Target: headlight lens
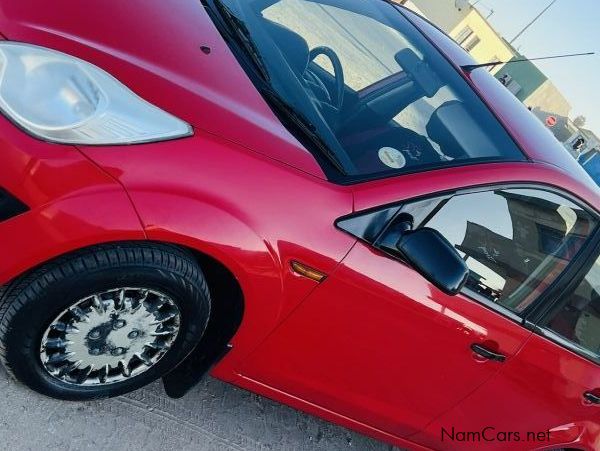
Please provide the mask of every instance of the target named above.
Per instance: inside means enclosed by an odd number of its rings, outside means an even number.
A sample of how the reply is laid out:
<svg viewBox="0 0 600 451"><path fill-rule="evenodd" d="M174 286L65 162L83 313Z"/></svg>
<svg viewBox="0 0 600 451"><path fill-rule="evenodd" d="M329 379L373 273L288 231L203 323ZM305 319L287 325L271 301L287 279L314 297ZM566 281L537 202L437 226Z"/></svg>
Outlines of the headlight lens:
<svg viewBox="0 0 600 451"><path fill-rule="evenodd" d="M0 45L0 109L11 119L31 134L42 139L59 143L93 145L126 144L163 140L190 135L193 131L188 124L143 100L113 77L98 67L77 58L55 51L36 46L3 41Z"/></svg>

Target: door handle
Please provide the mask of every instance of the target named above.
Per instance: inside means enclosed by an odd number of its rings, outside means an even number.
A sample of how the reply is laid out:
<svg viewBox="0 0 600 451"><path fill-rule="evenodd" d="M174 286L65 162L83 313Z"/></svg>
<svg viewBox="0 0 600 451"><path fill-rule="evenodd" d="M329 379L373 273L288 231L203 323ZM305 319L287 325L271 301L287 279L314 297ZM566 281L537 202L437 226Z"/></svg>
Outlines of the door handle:
<svg viewBox="0 0 600 451"><path fill-rule="evenodd" d="M506 359L506 356L502 354L493 351L480 344L475 343L471 345L472 351L478 355L488 360L492 360L503 363Z"/></svg>
<svg viewBox="0 0 600 451"><path fill-rule="evenodd" d="M600 404L600 396L590 391L586 392L585 392L583 396L585 400L593 404Z"/></svg>

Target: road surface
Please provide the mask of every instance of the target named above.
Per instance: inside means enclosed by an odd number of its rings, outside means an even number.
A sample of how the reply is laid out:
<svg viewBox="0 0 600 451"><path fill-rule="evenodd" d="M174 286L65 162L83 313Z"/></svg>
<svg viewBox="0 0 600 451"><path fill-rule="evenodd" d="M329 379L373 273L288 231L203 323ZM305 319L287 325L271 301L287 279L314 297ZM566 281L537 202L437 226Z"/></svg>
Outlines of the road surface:
<svg viewBox="0 0 600 451"><path fill-rule="evenodd" d="M58 401L39 395L10 379L0 365L0 448L14 451L23 450L141 450L145 451L184 450L204 451L237 450L312 450L335 451L339 450L374 451L392 450L393 448L248 392L208 378L181 400L167 398L158 382L128 395L108 400L80 403Z"/></svg>

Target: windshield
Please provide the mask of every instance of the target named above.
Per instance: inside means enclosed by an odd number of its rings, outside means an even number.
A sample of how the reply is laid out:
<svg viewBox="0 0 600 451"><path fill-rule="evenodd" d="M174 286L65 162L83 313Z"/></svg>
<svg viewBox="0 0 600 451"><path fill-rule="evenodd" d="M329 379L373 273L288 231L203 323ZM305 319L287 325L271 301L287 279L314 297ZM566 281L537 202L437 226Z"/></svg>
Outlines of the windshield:
<svg viewBox="0 0 600 451"><path fill-rule="evenodd" d="M269 87L268 99L273 107L273 97L277 96L277 111L283 105L294 123L301 125L300 130L310 131L320 153L326 153L339 171L349 176L380 176L474 162L523 160L523 155L507 133L462 77L419 31L393 5L380 0L221 0L217 2L224 19L260 71Z"/></svg>

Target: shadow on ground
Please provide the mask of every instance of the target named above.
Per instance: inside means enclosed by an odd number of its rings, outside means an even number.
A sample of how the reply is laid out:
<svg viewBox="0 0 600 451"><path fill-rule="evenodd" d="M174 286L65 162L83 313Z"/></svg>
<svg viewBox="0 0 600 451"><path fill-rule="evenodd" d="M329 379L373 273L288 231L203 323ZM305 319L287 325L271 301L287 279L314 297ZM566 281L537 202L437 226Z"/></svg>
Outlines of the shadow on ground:
<svg viewBox="0 0 600 451"><path fill-rule="evenodd" d="M82 403L62 402L40 396L9 378L0 366L0 427L3 449L20 450L31 449L92 450L196 450L353 450L368 451L391 450L389 446L304 414L295 410L213 379L208 378L181 400L167 398L158 382L134 393L114 399Z"/></svg>

